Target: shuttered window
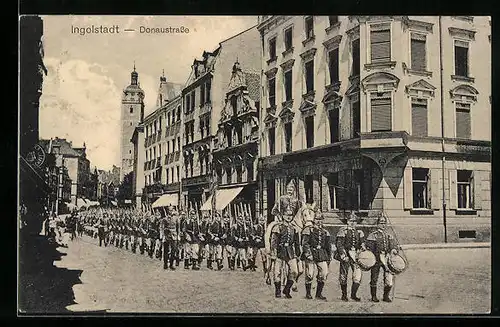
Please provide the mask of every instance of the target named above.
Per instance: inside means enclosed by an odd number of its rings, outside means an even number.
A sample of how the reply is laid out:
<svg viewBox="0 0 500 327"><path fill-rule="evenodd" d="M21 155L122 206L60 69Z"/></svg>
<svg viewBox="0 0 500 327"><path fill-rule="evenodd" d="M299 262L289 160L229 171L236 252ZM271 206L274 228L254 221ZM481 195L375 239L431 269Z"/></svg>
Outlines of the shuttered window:
<svg viewBox="0 0 500 327"><path fill-rule="evenodd" d="M276 81L274 77L268 80L269 98L269 105L270 107L274 107L276 104L275 105L275 101L276 95L275 97L276 91Z"/></svg>
<svg viewBox="0 0 500 327"><path fill-rule="evenodd" d="M288 101L292 99L292 70L288 70L290 71L285 72L284 77L285 81L285 101Z"/></svg>
<svg viewBox="0 0 500 327"><path fill-rule="evenodd" d="M314 145L314 117L312 116L308 116L310 117L305 118L306 139L306 147L309 148L313 147Z"/></svg>
<svg viewBox="0 0 500 327"><path fill-rule="evenodd" d="M460 103L456 103L456 138L471 139L471 129L470 108L470 104Z"/></svg>
<svg viewBox="0 0 500 327"><path fill-rule="evenodd" d="M360 104L359 99L356 101L352 102L352 114L353 134L353 138L356 138L360 136Z"/></svg>
<svg viewBox="0 0 500 327"><path fill-rule="evenodd" d="M314 89L314 60L311 60L305 64L305 68L306 88L306 92L312 92Z"/></svg>
<svg viewBox="0 0 500 327"><path fill-rule="evenodd" d="M428 136L428 124L427 120L428 114L427 107L427 103L425 100L415 99L412 102L412 135L417 136L423 137Z"/></svg>
<svg viewBox="0 0 500 327"><path fill-rule="evenodd" d="M275 37L269 40L269 58L271 59L276 58L276 39Z"/></svg>
<svg viewBox="0 0 500 327"><path fill-rule="evenodd" d="M286 29L284 33L285 45L285 51L291 49L293 44L292 39L293 41L292 34L292 27L291 27L287 29Z"/></svg>
<svg viewBox="0 0 500 327"><path fill-rule="evenodd" d="M391 40L390 29L386 29L384 30L372 30L370 35L371 37L371 62L384 61L390 61L391 57Z"/></svg>
<svg viewBox="0 0 500 327"><path fill-rule="evenodd" d="M455 44L455 75L460 76L467 77L468 75L468 44L465 42L460 41L456 41Z"/></svg>
<svg viewBox="0 0 500 327"><path fill-rule="evenodd" d="M391 110L392 112L391 103L391 94L388 92L380 94L372 94L371 103L371 116L372 132L381 131L390 131L392 128L392 123Z"/></svg>
<svg viewBox="0 0 500 327"><path fill-rule="evenodd" d="M275 153L275 128L273 127L268 130L269 152L270 155L274 155Z"/></svg>
<svg viewBox="0 0 500 327"><path fill-rule="evenodd" d="M412 180L413 188L412 192L413 198L413 208L418 209L430 209L429 192L429 169L423 168L412 168Z"/></svg>
<svg viewBox="0 0 500 327"><path fill-rule="evenodd" d="M425 35L412 35L411 42L411 69L418 71L426 71L426 42Z"/></svg>
<svg viewBox="0 0 500 327"><path fill-rule="evenodd" d="M329 22L330 26L332 26L338 23L339 21L339 20L338 16L328 16L329 18Z"/></svg>
<svg viewBox="0 0 500 327"><path fill-rule="evenodd" d="M314 17L310 16L305 19L305 27L306 39L314 36L314 23L313 18Z"/></svg>
<svg viewBox="0 0 500 327"><path fill-rule="evenodd" d="M330 137L330 143L334 143L339 141L339 111L338 109L334 109L329 111L329 117Z"/></svg>
<svg viewBox="0 0 500 327"><path fill-rule="evenodd" d="M356 76L360 74L360 43L359 39L357 39L352 42L352 61L353 59L352 65L351 76Z"/></svg>
<svg viewBox="0 0 500 327"><path fill-rule="evenodd" d="M285 151L287 152L291 152L292 150L292 124L291 122L284 124L285 147Z"/></svg>
<svg viewBox="0 0 500 327"><path fill-rule="evenodd" d="M473 193L472 195L473 176L472 171L462 170L457 170L457 191L458 209L469 209L473 208Z"/></svg>
<svg viewBox="0 0 500 327"><path fill-rule="evenodd" d="M340 49L336 48L329 52L329 67L330 83L332 84L339 81L339 50Z"/></svg>
<svg viewBox="0 0 500 327"><path fill-rule="evenodd" d="M336 188L339 184L339 180L338 173L330 173L327 178L327 182L329 194L329 199L330 209L337 209L337 203L339 203L338 195L336 189Z"/></svg>

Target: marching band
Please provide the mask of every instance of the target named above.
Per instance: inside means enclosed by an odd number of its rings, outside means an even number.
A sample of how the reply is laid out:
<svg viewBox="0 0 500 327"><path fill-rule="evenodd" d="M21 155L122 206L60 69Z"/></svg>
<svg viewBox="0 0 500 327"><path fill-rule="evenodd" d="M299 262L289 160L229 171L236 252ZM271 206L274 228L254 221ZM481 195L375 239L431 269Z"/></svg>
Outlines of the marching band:
<svg viewBox="0 0 500 327"><path fill-rule="evenodd" d="M322 293L329 272L332 258L339 262L339 280L342 301L348 301L348 275L350 270L352 281L350 298L356 302L361 301L357 293L362 281L363 271L370 271L371 301L377 302L377 284L381 269L383 274L383 302L391 302L395 276L406 270L407 261L396 239L387 229L387 218L382 214L377 220L376 228L367 237L357 225L359 218L352 212L334 238L323 225L324 216L319 210L308 216L303 209L305 205L295 195L295 186L293 181L287 186L287 193L279 198L272 210L276 220L268 224L262 215L256 221L245 211L238 212L234 224L227 211L223 216L217 212L212 216L206 214L201 217L194 209L187 212L171 207L149 212L130 209L90 208L72 215L71 224L79 236L85 235L97 239L100 247L112 246L160 260L165 270L174 270L183 262L183 269L199 270L205 260L207 269L220 271L225 268L225 257L228 270L256 271L258 265L262 267L265 281L269 285L274 282L276 298L292 298L290 291L297 291L299 277L304 271L306 299L313 299L311 292L313 280L316 276L316 300L328 300ZM302 221L296 219L303 214Z"/></svg>

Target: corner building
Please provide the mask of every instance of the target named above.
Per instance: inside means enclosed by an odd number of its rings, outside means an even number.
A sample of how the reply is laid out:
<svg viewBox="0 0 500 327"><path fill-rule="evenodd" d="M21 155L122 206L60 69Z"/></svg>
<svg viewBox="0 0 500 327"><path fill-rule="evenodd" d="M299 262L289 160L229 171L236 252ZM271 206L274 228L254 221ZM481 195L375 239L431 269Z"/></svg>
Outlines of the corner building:
<svg viewBox="0 0 500 327"><path fill-rule="evenodd" d="M224 108L233 66L236 61L249 72L260 73L261 58L260 36L255 26L219 43L218 49L211 52L204 52L201 60L194 60L189 78L182 92L183 120L182 132L183 138L183 164L184 170L182 180L183 207L199 211L211 195L213 186L211 182L214 177L213 169L213 161L214 139L218 131L218 125Z"/></svg>
<svg viewBox="0 0 500 327"><path fill-rule="evenodd" d="M260 16L258 28L263 40L262 112L260 124L261 135L259 169L262 179L260 188L263 213L271 219L270 210L290 179L294 179L299 187L299 196L308 203L315 203L325 215L330 226L340 226L346 210L356 210L369 224L373 213L382 211L386 213L402 243L443 242L445 231L448 241L467 240L486 241L490 239L491 201L491 150L489 118L491 114L491 30L489 17L454 16Z"/></svg>

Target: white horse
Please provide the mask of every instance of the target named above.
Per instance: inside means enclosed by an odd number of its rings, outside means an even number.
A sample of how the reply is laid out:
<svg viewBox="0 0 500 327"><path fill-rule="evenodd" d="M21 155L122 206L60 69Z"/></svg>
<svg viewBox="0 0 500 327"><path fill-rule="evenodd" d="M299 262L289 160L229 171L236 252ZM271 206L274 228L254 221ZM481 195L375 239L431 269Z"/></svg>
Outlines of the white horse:
<svg viewBox="0 0 500 327"><path fill-rule="evenodd" d="M300 249L302 249L301 242L302 244L302 232L304 228L312 223L316 210L316 203L311 204L303 204L295 216L291 223L299 235L299 239ZM270 260L271 250L271 236L273 231L281 222L276 220L267 225L264 239L265 243L265 254L268 260L266 260L267 264L265 276L266 282L269 286L271 283L271 276L270 274L274 268L273 265L274 261ZM304 271L304 266L299 253L299 257L297 258L298 268L298 275L294 282L293 291L297 290L296 286L299 278ZM288 273L289 266L284 265L282 269L284 269L281 275L283 284L286 283L286 277Z"/></svg>

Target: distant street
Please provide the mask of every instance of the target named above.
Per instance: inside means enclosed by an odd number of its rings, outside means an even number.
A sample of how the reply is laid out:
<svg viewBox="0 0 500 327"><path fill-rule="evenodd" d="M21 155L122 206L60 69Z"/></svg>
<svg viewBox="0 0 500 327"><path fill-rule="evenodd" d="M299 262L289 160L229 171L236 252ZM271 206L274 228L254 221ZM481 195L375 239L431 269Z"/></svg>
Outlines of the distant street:
<svg viewBox="0 0 500 327"><path fill-rule="evenodd" d="M373 303L369 301L369 274L364 272L362 285L359 292L363 302L341 302L338 286L338 264L333 260L325 292L329 302L306 300L302 276L298 292L292 292L293 299L274 299L273 288L264 283L261 271L211 271L204 267L199 272L181 269L174 271L163 271L161 261L112 247L96 247L96 240L85 237L70 243L69 248L59 249L67 254L56 265L60 267L83 270L81 277L82 283L73 287L76 304L67 308L73 311L104 310L111 312L161 312L228 313L412 313L485 313L490 311L490 248L411 250L406 251L411 267L396 279L394 303Z"/></svg>

